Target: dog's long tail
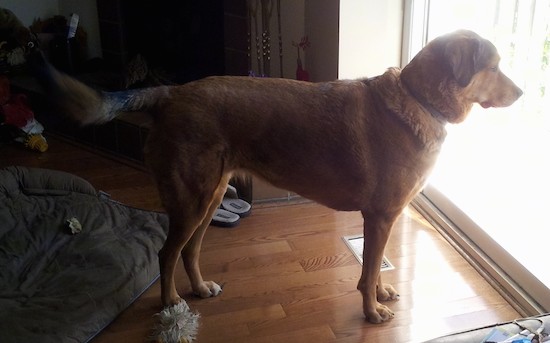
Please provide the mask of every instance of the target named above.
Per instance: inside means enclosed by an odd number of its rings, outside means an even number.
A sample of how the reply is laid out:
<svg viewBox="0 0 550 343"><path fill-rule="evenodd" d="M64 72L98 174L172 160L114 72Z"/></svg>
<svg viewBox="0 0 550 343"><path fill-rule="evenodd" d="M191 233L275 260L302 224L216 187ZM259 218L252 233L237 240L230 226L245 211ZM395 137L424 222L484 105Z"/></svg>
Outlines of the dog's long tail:
<svg viewBox="0 0 550 343"><path fill-rule="evenodd" d="M34 51L28 61L33 73L51 101L55 103L69 117L82 125L99 124L107 122L115 118L120 112L129 111L149 110L155 107L168 93L168 87L163 86L157 87L115 92L106 92L96 90L54 68L45 58L41 51Z"/></svg>

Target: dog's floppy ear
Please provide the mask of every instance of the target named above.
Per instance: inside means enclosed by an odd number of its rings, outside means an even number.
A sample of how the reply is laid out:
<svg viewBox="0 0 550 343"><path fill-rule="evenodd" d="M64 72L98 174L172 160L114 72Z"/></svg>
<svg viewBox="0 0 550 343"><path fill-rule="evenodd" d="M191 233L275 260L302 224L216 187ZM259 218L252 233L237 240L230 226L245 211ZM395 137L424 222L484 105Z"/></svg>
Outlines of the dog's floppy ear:
<svg viewBox="0 0 550 343"><path fill-rule="evenodd" d="M475 73L480 70L479 67L482 63L481 59L485 57L480 55L482 52L484 44L478 39L470 37L462 37L461 39L448 43L444 51L445 57L450 66L455 79L461 87L466 87Z"/></svg>
<svg viewBox="0 0 550 343"><path fill-rule="evenodd" d="M477 50L474 55L474 71L477 72L489 66L492 60L493 62L495 56L499 56L496 48L489 40L481 39Z"/></svg>

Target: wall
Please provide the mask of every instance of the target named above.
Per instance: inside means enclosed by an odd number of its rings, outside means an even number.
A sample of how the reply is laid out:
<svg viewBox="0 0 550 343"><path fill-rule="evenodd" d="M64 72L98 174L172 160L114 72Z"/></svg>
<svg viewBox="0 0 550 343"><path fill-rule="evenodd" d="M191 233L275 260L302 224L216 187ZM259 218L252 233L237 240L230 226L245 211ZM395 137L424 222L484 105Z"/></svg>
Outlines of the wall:
<svg viewBox="0 0 550 343"><path fill-rule="evenodd" d="M35 18L39 17L43 19L59 14L69 17L72 12L80 15L80 24L88 34L88 57L101 57L101 45L98 25L96 0L2 0L0 6L9 9L15 13L25 26L29 26ZM293 41L299 41L305 35L304 22L305 0L281 0L281 33L283 44L283 76L287 78L295 78L296 65L297 51L292 45ZM277 11L274 7L270 23L271 37L271 75L275 77L281 76L280 72L279 45L277 18ZM257 69L254 37L252 37L253 42L251 50L253 69ZM258 21L258 29L261 35L261 17ZM324 0L324 2L338 3L333 0ZM271 2L275 4L276 0Z"/></svg>
<svg viewBox="0 0 550 343"><path fill-rule="evenodd" d="M298 42L304 35L308 35L311 45L302 55L305 69L309 72L311 81L321 81L379 75L388 67L400 65L401 40L403 13L403 0L281 0L281 12L283 51L283 76L287 78L295 78L297 52L292 42ZM1 6L12 10L26 26L30 25L35 17L47 18L57 14L68 16L74 12L80 14L81 24L88 34L88 57L101 57L101 49L97 19L96 0L2 0ZM279 48L276 9L274 9L271 21L271 76L280 76ZM255 44L252 44L253 65L255 64ZM257 25L261 31L261 20Z"/></svg>
<svg viewBox="0 0 550 343"><path fill-rule="evenodd" d="M344 79L375 76L381 74L389 67L400 66L403 22L403 0L340 0L339 56L338 69L338 78Z"/></svg>
<svg viewBox="0 0 550 343"><path fill-rule="evenodd" d="M59 14L63 15L69 18L72 13L76 13L79 15L80 21L79 25L84 29L87 34L88 45L87 56L89 58L98 57L102 56L98 22L98 18L96 2L95 0L59 0Z"/></svg>
<svg viewBox="0 0 550 343"><path fill-rule="evenodd" d="M59 0L42 0L38 1L34 0L2 0L0 3L0 7L6 8L12 11L22 22L26 26L30 26L36 17L45 18L50 17L59 13Z"/></svg>
<svg viewBox="0 0 550 343"><path fill-rule="evenodd" d="M35 18L45 19L59 14L68 17L73 13L77 13L80 18L80 25L86 32L88 36L88 45L87 58L101 57L101 49L97 16L96 0L2 0L0 6L11 10L22 22L26 26L30 26Z"/></svg>
<svg viewBox="0 0 550 343"><path fill-rule="evenodd" d="M270 72L263 71L263 74L273 77L295 78L297 53L296 48L292 46L292 41L299 42L304 35L304 22L305 0L280 0L280 13L277 12L276 1L269 2L273 5L270 21L270 39L271 49ZM261 15L251 20L251 42L250 46L251 58L251 69L256 75L260 75L257 58L256 30L259 38L259 44L261 45L262 26ZM279 43L279 34L278 15L280 15L281 25L282 57L282 74L281 71L281 63ZM253 5L261 1L250 1ZM260 14L260 9L257 9L256 13Z"/></svg>
<svg viewBox="0 0 550 343"><path fill-rule="evenodd" d="M278 14L276 7L273 8L270 22L271 44L270 77L296 78L297 60L298 54L297 49L292 43L299 43L302 37L307 35L311 44L305 51L301 50L300 54L304 68L309 72L311 81L322 81L333 80L337 78L338 55L338 13L339 1L335 0L280 0L281 7L280 12L282 47L282 62L283 66L281 75L281 60L279 54ZM252 70L259 75L257 56L255 26L258 26L258 36L261 36L261 18L253 19L251 25L251 58ZM270 1L274 6L277 1Z"/></svg>
<svg viewBox="0 0 550 343"><path fill-rule="evenodd" d="M283 53L283 77L294 79L296 74L296 65L297 55L296 48L291 44L294 42L300 42L301 38L306 34L304 28L305 2L304 0L281 0L281 23L282 31ZM273 50L278 56L278 43L272 41ZM305 56L302 55L304 63L307 63ZM273 73L272 76L281 76L275 73ZM272 2L277 2L273 0Z"/></svg>
<svg viewBox="0 0 550 343"><path fill-rule="evenodd" d="M274 8L270 24L271 38L271 71L270 76L275 77L296 78L296 74L298 53L294 43L299 43L302 38L307 35L311 45L305 50L299 50L303 66L308 72L310 76L310 81L325 81L337 79L338 53L338 41L339 1L335 0L280 0L281 7L280 12L283 62L282 75L280 65L277 9ZM252 21L252 38L251 50L253 71L257 72L257 68L254 21ZM258 29L261 34L261 20L257 20ZM277 1L271 1L274 5Z"/></svg>
<svg viewBox="0 0 550 343"><path fill-rule="evenodd" d="M309 38L311 45L306 52L306 65L307 69L310 74L310 80L315 82L322 81L331 81L338 78L338 72L339 22L340 18L339 13L339 3L347 0L336 1L334 0L306 0L305 7L305 31Z"/></svg>

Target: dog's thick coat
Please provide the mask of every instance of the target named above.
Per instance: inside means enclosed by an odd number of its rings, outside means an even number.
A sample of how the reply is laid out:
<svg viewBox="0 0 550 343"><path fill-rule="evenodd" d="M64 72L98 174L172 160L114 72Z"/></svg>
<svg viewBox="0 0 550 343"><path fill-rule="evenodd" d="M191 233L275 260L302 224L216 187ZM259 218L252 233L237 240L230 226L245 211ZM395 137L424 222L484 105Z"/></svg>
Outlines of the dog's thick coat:
<svg viewBox="0 0 550 343"><path fill-rule="evenodd" d="M458 31L433 40L402 71L394 67L382 75L368 79L319 83L310 83L281 79L262 79L246 77L212 77L183 85L113 93L97 92L44 64L38 63L39 78L62 107L76 120L85 124L110 121L120 111L148 109L156 119L146 147L147 160L156 179L164 206L170 217L169 235L160 253L162 301L167 307L180 301L175 285L174 272L180 252L194 292L203 297L216 296L222 289L213 281L204 281L199 269L199 254L204 233L225 192L227 183L235 172L245 171L256 175L279 187L293 191L337 210L360 210L364 217L364 265L358 288L363 296L363 311L369 321L378 323L393 317L392 311L378 301L397 298L397 293L392 286L382 283L379 272L385 246L395 221L403 209L421 188L434 164L446 134L445 124L463 121L474 103L495 107L511 105L522 93L498 68L499 57L493 44L470 31Z"/></svg>

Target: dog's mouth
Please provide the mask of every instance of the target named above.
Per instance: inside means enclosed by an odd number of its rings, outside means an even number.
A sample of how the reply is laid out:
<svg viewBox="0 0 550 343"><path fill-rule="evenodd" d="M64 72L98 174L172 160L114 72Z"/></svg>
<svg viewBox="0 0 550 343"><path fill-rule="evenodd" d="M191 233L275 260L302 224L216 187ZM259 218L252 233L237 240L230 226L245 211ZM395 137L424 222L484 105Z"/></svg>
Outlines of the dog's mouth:
<svg viewBox="0 0 550 343"><path fill-rule="evenodd" d="M486 109L487 108L493 107L493 104L489 101L484 101L480 103L481 106Z"/></svg>

